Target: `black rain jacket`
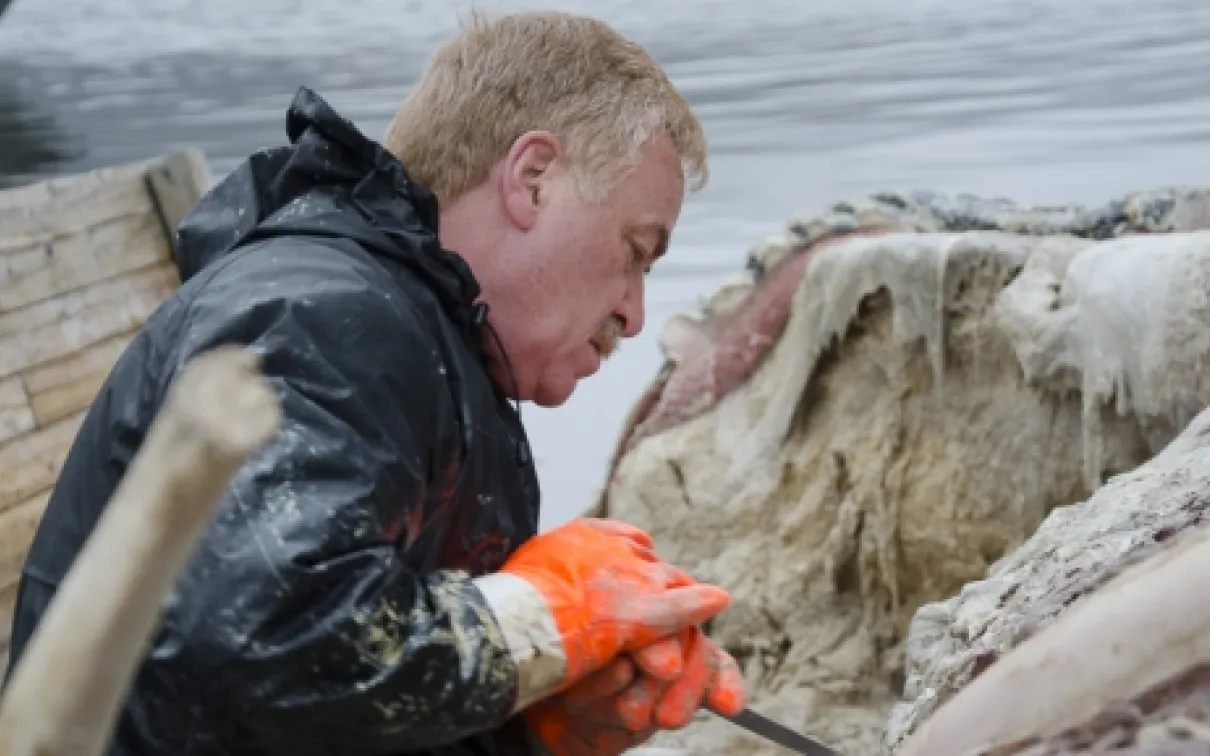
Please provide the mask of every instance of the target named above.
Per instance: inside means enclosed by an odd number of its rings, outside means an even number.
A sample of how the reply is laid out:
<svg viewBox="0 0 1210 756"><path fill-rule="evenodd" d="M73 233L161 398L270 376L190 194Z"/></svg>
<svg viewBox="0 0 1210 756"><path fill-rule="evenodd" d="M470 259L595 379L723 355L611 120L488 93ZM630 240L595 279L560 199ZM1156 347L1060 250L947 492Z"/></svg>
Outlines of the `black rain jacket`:
<svg viewBox="0 0 1210 756"><path fill-rule="evenodd" d="M368 756L372 755L497 756L529 752L519 718L507 716L515 699L516 671L494 619L470 578L497 570L511 552L537 531L539 494L536 475L520 419L487 375L477 283L461 258L439 247L435 196L409 179L402 164L303 87L287 111L288 146L257 152L209 192L179 227L176 261L183 283L153 315L123 353L87 414L34 539L19 586L11 653L16 660L139 446L175 374L187 359L222 343L253 347L284 407L280 433L238 473L223 505L165 606L165 616L122 712L110 756Z"/></svg>

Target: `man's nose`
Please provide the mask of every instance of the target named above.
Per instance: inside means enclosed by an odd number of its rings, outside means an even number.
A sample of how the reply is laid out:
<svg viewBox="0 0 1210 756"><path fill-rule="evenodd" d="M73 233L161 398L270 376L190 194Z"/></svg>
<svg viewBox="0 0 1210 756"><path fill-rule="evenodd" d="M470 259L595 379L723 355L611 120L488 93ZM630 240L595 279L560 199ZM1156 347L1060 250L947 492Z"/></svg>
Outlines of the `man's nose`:
<svg viewBox="0 0 1210 756"><path fill-rule="evenodd" d="M624 337L631 338L638 335L644 327L645 321L644 284L643 277L639 277L636 282L630 285L616 314L621 320L623 324L622 333Z"/></svg>

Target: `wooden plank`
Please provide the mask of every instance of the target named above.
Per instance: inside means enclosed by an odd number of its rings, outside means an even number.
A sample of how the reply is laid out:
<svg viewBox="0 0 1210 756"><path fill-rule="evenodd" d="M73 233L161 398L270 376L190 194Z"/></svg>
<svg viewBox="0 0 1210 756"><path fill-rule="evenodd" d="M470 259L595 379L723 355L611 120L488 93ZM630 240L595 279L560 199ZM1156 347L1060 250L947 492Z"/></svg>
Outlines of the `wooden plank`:
<svg viewBox="0 0 1210 756"><path fill-rule="evenodd" d="M15 247L10 240L7 252L0 252L0 314L11 312L116 276L170 259L169 246L144 190L139 197L143 206L140 213L132 211L102 223L86 227L80 232L59 237L45 237Z"/></svg>
<svg viewBox="0 0 1210 756"><path fill-rule="evenodd" d="M147 161L48 180L0 192L0 668L6 664L18 575L51 490L86 412L102 382L137 329L179 283L170 256L175 227L213 182L201 152L189 150Z"/></svg>
<svg viewBox="0 0 1210 756"><path fill-rule="evenodd" d="M0 312L10 311L50 297L170 258L175 226L210 186L213 181L201 153L191 150L148 161L40 182L30 186L0 192Z"/></svg>
<svg viewBox="0 0 1210 756"><path fill-rule="evenodd" d="M6 667L10 642L13 618L20 574L32 543L34 534L47 505L51 492L47 490L11 508L0 513L0 668Z"/></svg>
<svg viewBox="0 0 1210 756"><path fill-rule="evenodd" d="M124 215L130 211L132 198L142 197L149 204L144 183L147 164L138 163L54 178L21 187L0 191L0 227L9 243L27 241L36 237L73 233L78 229Z"/></svg>
<svg viewBox="0 0 1210 756"><path fill-rule="evenodd" d="M6 666L18 585L21 572L38 524L43 515L51 493L48 489L0 513L0 670Z"/></svg>
<svg viewBox="0 0 1210 756"><path fill-rule="evenodd" d="M37 425L44 426L75 412L86 409L91 403L122 352L137 331L136 329L91 345L79 351L32 369L22 375L29 406Z"/></svg>
<svg viewBox="0 0 1210 756"><path fill-rule="evenodd" d="M18 504L53 486L85 414L78 412L44 428L39 428L8 442L0 447L0 512Z"/></svg>
<svg viewBox="0 0 1210 756"><path fill-rule="evenodd" d="M6 222L0 242L0 259L8 261L28 248L79 234L89 228L153 212L153 206L141 174L119 174L109 183L94 185L98 173L87 173L73 179L81 187L89 189L87 196L66 189L60 194L45 193L45 184L0 191L0 222Z"/></svg>
<svg viewBox="0 0 1210 756"><path fill-rule="evenodd" d="M7 669L12 627L16 600L17 586L13 585L0 589L0 668Z"/></svg>
<svg viewBox="0 0 1210 756"><path fill-rule="evenodd" d="M143 324L147 318L179 284L173 263L164 263L120 278L109 279L77 291L67 293L12 313L0 314L0 379L64 356Z"/></svg>
<svg viewBox="0 0 1210 756"><path fill-rule="evenodd" d="M17 584L36 529L46 508L52 489L48 489L0 513L0 590Z"/></svg>
<svg viewBox="0 0 1210 756"><path fill-rule="evenodd" d="M19 377L14 377L0 381L0 444L35 428L35 416L23 383Z"/></svg>
<svg viewBox="0 0 1210 756"><path fill-rule="evenodd" d="M165 227L170 240L175 240L175 231L181 221L212 185L213 178L201 153L193 151L168 156L160 163L149 168L147 172L147 181L151 196Z"/></svg>
<svg viewBox="0 0 1210 756"><path fill-rule="evenodd" d="M197 181L203 192L209 188L210 178L206 170L191 168L183 172L179 167L183 162L193 166L203 166L206 160L198 150L186 150L181 152L129 164L45 180L31 185L0 191L0 228L7 239L25 238L50 234L73 233L83 226L93 225L121 215L128 210L131 195L140 195L151 206L146 181L150 171L163 166L176 166L169 171L185 180Z"/></svg>

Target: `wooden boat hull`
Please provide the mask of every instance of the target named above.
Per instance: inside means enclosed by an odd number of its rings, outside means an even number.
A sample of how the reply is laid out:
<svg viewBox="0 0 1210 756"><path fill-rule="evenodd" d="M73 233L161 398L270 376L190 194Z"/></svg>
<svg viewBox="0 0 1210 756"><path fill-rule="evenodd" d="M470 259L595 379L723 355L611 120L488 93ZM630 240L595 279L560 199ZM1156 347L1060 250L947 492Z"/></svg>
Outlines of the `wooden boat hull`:
<svg viewBox="0 0 1210 756"><path fill-rule="evenodd" d="M202 153L189 150L138 163L56 178L0 192L0 671L5 667L17 581L29 545L61 465L95 393L122 350L144 320L178 285L172 254L172 230L212 182Z"/></svg>

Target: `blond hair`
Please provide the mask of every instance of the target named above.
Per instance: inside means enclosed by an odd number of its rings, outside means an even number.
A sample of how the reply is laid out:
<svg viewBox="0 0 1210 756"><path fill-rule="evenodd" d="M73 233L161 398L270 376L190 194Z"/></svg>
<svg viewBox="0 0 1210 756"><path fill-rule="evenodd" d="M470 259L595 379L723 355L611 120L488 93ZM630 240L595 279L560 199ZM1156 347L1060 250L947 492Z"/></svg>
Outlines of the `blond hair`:
<svg viewBox="0 0 1210 756"><path fill-rule="evenodd" d="M422 78L400 107L385 136L384 146L402 161L414 181L430 188L445 205L484 180L518 137L530 130L550 130L562 143L585 201L602 201L638 162L643 144L661 132L669 137L679 154L687 182L693 190L704 187L708 178L705 138L697 118L656 61L644 49L599 20L561 12L512 13L490 20L477 12L459 35L439 48Z"/></svg>

